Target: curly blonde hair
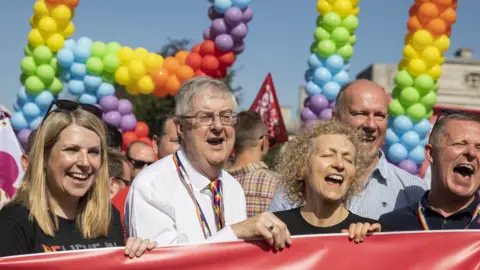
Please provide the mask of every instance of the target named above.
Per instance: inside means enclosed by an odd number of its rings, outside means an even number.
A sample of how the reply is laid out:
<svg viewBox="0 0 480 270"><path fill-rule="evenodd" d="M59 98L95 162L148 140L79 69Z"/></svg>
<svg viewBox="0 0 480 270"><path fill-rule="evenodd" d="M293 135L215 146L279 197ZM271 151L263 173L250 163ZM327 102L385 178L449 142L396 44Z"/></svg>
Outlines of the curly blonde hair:
<svg viewBox="0 0 480 270"><path fill-rule="evenodd" d="M305 181L308 171L309 161L316 148L317 138L324 135L330 135L337 134L345 136L355 146L356 152L355 164L356 172L355 176L351 183L345 196L345 205L347 206L351 198L361 190L362 183L360 178L370 163L360 139L360 135L358 131L335 120L319 122L317 126L307 130L297 135L295 139L288 143L283 154L279 155L277 162L277 170L281 175L280 183L284 185L287 196L290 201L298 206L304 205L306 198L306 190Z"/></svg>

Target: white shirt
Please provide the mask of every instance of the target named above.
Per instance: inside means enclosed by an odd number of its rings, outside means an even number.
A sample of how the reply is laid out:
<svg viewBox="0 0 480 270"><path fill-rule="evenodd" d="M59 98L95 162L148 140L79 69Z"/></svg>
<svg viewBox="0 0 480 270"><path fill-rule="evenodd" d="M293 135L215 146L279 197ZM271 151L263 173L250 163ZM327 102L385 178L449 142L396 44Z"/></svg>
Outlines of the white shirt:
<svg viewBox="0 0 480 270"><path fill-rule="evenodd" d="M206 241L196 213L196 204L191 198L186 188L180 179L172 155L165 157L140 172L134 180L127 197L125 208L125 224L128 236L154 240L161 246L186 243L215 242L238 240L232 230L230 225L243 221L247 218L246 205L244 192L240 184L226 171L222 170L219 177L223 187L223 199L225 223L226 227L217 232L213 207L213 196L209 188L210 180L192 167L184 152L180 149L178 153L179 158L184 167L189 178L185 177L186 182L191 182L194 194L204 214L212 234Z"/></svg>

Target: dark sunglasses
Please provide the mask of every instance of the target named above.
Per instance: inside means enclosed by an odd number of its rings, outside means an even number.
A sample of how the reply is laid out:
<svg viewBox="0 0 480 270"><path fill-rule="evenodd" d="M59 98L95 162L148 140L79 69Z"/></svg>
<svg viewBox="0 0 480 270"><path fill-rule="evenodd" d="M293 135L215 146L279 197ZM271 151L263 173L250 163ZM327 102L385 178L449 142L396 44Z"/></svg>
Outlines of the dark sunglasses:
<svg viewBox="0 0 480 270"><path fill-rule="evenodd" d="M267 134L263 135L258 139L263 139L264 137L268 137L267 138L269 142L269 148L273 148L276 144L276 142L275 138Z"/></svg>
<svg viewBox="0 0 480 270"><path fill-rule="evenodd" d="M102 119L103 114L103 110L100 108L96 106L89 104L81 104L74 101L68 100L54 100L50 105L44 118L43 119L41 125L50 114L55 111L59 111L72 112L78 109L81 109L89 112ZM56 108L56 109L52 110L52 109L55 104Z"/></svg>
<svg viewBox="0 0 480 270"><path fill-rule="evenodd" d="M142 169L146 166L145 165L149 166L155 162L150 162L139 160L134 159L128 156L126 156L127 158L132 164L135 169Z"/></svg>
<svg viewBox="0 0 480 270"><path fill-rule="evenodd" d="M114 178L121 181L127 186L131 186L132 182L133 181L129 181L120 177L114 176Z"/></svg>

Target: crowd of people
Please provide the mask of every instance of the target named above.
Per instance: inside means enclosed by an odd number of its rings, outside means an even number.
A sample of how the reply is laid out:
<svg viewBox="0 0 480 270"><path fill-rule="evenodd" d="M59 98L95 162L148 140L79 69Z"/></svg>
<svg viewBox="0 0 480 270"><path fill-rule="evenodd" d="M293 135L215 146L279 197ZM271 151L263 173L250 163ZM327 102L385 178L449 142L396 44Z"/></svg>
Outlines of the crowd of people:
<svg viewBox="0 0 480 270"><path fill-rule="evenodd" d="M388 162L382 150L388 122L388 94L380 87L369 80L358 80L345 85L338 95L332 120L310 123L278 153L276 167L270 169L264 160L275 141L268 133L262 118L257 113L246 111L238 113L236 100L224 82L207 77L196 77L184 83L176 97L175 112L159 118L154 130L153 147L141 141L131 143L123 153L119 130L102 122L102 111L97 107L58 99L51 104L57 107L49 111L40 126L30 137L22 161L25 172L21 186L12 200L0 210L0 256L71 250L125 246L125 255L134 258L156 247L178 244L263 239L275 250L281 250L292 244L292 235L344 233L355 243L363 242L370 233L380 232L458 229L480 229L479 211L480 161L480 117L474 114L444 111L433 127L424 152L430 165L431 179L426 181L408 173ZM232 150L235 154L234 161L230 162Z"/></svg>

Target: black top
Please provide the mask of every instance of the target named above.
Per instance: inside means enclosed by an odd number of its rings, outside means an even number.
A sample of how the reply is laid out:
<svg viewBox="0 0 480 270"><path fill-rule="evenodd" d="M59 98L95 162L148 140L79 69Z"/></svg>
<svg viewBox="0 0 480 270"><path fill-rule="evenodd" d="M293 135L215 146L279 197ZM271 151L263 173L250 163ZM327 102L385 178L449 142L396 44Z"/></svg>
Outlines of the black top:
<svg viewBox="0 0 480 270"><path fill-rule="evenodd" d="M301 214L300 208L296 208L289 210L276 212L272 213L277 216L281 220L285 223L292 236L293 235L322 234L333 233L341 233L341 230L348 229L352 223L378 223L377 221L359 216L354 214L349 211L348 217L338 224L333 226L327 227L319 227L312 225L305 220Z"/></svg>
<svg viewBox="0 0 480 270"><path fill-rule="evenodd" d="M62 218L57 216L59 223L59 229L53 238L44 234L36 222L29 220L29 210L22 205L16 204L9 204L0 210L0 257L7 256L37 253L61 251L87 249L109 247L124 246L124 238L120 216L118 211L112 205L112 214L108 237L101 237L94 239L85 239L76 227L76 221Z"/></svg>
<svg viewBox="0 0 480 270"><path fill-rule="evenodd" d="M475 198L471 204L467 207L445 218L441 215L430 208L428 201L428 197L429 191L427 191L422 198L420 203L424 208L423 212L428 224L430 230L450 230L465 229L472 219L477 205L480 203L478 194L475 195ZM380 221L382 225L382 231L414 231L423 230L418 214L418 209L419 203L414 204L385 214L380 217ZM480 224L477 218L469 228L470 229L480 229Z"/></svg>

